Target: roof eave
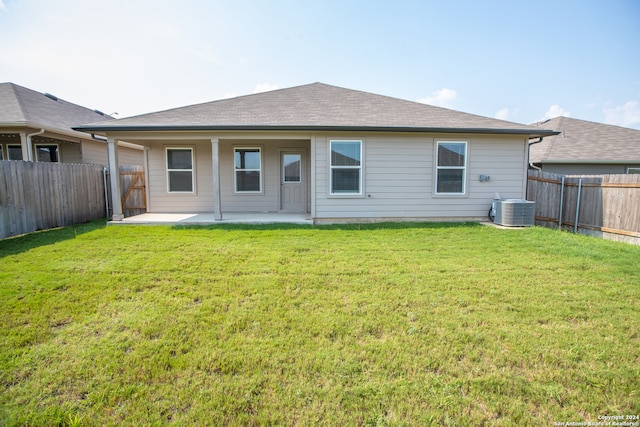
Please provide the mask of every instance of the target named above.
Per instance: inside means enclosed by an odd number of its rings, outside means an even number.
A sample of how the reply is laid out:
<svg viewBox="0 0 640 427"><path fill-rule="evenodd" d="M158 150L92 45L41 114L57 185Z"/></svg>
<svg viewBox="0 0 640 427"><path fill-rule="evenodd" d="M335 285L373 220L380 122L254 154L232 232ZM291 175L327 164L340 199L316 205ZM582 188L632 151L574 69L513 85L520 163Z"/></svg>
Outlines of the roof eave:
<svg viewBox="0 0 640 427"><path fill-rule="evenodd" d="M86 125L72 128L75 130L88 133L95 132L126 132L149 131L155 132L166 131L349 131L396 132L427 132L431 133L484 134L527 135L533 137L541 137L559 134L558 132L540 129L509 129L446 127L385 126L333 126L311 125L196 125L127 125L96 126Z"/></svg>
<svg viewBox="0 0 640 427"><path fill-rule="evenodd" d="M69 137L81 138L85 139L89 137L86 134L87 132L76 130L76 128L64 129L47 125L40 124L28 121L19 121L15 122L0 122L0 132L2 128L20 128L43 129L47 132L61 135Z"/></svg>

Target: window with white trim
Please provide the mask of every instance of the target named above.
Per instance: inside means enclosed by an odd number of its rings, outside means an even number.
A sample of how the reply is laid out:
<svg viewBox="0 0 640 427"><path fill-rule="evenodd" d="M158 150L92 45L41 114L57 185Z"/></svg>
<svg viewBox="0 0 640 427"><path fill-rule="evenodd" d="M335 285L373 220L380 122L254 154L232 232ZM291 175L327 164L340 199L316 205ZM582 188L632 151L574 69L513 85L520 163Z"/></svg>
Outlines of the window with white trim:
<svg viewBox="0 0 640 427"><path fill-rule="evenodd" d="M465 194L466 188L466 177L467 145L467 141L437 141L436 166L436 194Z"/></svg>
<svg viewBox="0 0 640 427"><path fill-rule="evenodd" d="M362 140L332 140L330 143L330 195L362 195Z"/></svg>
<svg viewBox="0 0 640 427"><path fill-rule="evenodd" d="M166 154L167 176L167 191L173 193L194 193L194 176L193 149L188 147L172 148L174 147L166 147Z"/></svg>
<svg viewBox="0 0 640 427"><path fill-rule="evenodd" d="M39 162L59 162L59 148L57 144L35 144L35 160Z"/></svg>
<svg viewBox="0 0 640 427"><path fill-rule="evenodd" d="M234 169L235 191L239 193L260 193L262 190L262 170L261 147L234 147Z"/></svg>
<svg viewBox="0 0 640 427"><path fill-rule="evenodd" d="M21 145L7 144L7 159L10 160L23 160L22 149Z"/></svg>
<svg viewBox="0 0 640 427"><path fill-rule="evenodd" d="M627 170L627 174L640 174L640 167L628 167Z"/></svg>

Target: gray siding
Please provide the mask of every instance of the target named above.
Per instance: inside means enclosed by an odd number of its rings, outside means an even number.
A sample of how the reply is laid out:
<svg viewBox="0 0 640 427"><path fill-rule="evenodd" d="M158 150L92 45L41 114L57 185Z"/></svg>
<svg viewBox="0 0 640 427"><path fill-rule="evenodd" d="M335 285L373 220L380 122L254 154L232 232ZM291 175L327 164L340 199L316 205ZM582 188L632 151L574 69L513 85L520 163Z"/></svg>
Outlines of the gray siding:
<svg viewBox="0 0 640 427"><path fill-rule="evenodd" d="M496 191L504 198L524 198L526 139L522 138L488 137L465 137L409 136L403 135L379 136L371 135L365 136L350 135L349 139L362 139L364 143L364 197L336 197L329 194L328 172L328 144L332 137L315 137L316 176L315 217L320 218L484 218ZM438 139L468 141L467 182L466 194L462 196L443 196L435 194L435 143ZM490 182L479 182L480 174L491 175Z"/></svg>
<svg viewBox="0 0 640 427"><path fill-rule="evenodd" d="M220 140L219 147L221 202L223 212L276 212L280 210L280 150L293 149L303 149L307 151L305 170L307 183L309 183L308 151L309 141L275 140ZM210 212L214 211L211 141L166 141L149 143L149 203L148 212ZM193 147L196 164L195 194L168 193L167 188L165 147L182 147ZM262 164L263 180L261 193L244 194L235 192L233 157L234 147L260 147L262 151Z"/></svg>
<svg viewBox="0 0 640 427"><path fill-rule="evenodd" d="M213 211L213 196L211 148L211 141L190 141L186 143L182 141L149 142L148 160L149 164L148 176L149 180L148 184L149 204L146 211L160 213L189 212L196 213ZM194 149L193 154L195 161L195 188L193 193L168 193L167 188L166 159L165 153L166 147L189 147Z"/></svg>
<svg viewBox="0 0 640 427"><path fill-rule="evenodd" d="M268 140L220 140L220 171L222 212L276 212L280 210L280 150L295 149L303 149L307 151L305 158L306 164L304 168L307 186L309 183L309 169L308 165L309 159L308 153L309 141L285 140L280 141ZM262 170L263 174L262 193L258 194L253 193L249 194L236 193L234 179L234 147L260 147L262 151Z"/></svg>
<svg viewBox="0 0 640 427"><path fill-rule="evenodd" d="M483 136L465 135L459 136L424 134L368 134L335 135L321 134L311 135L311 140L241 139L219 139L221 202L223 212L278 212L280 208L280 151L288 149L303 149L306 154L305 176L310 184L308 205L313 217L319 220L369 218L410 219L484 219L496 192L504 198L525 198L527 138L518 136ZM211 143L209 139L194 141L165 141L147 142L149 149L149 212L212 212L214 207L212 179ZM329 194L328 144L330 139L363 139L363 197L336 197ZM467 141L467 169L466 194L461 196L444 196L435 194L435 141L452 140ZM195 181L195 192L191 194L167 193L165 150L167 146L188 146L193 148L196 160ZM239 194L234 191L233 147L260 147L262 151L263 191L258 194ZM490 182L479 182L479 175L491 175ZM311 170L315 175L312 183Z"/></svg>
<svg viewBox="0 0 640 427"><path fill-rule="evenodd" d="M108 164L107 155L107 148L106 143L98 141L82 141L82 163L106 165ZM144 152L141 150L128 147L118 146L118 163L121 165L144 165Z"/></svg>

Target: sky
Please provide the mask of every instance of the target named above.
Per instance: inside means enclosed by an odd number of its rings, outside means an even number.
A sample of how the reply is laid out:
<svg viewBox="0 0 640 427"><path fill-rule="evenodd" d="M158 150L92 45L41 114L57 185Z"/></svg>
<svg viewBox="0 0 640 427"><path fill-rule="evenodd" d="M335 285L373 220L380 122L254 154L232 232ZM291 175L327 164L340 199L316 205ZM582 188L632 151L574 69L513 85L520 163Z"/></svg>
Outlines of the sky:
<svg viewBox="0 0 640 427"><path fill-rule="evenodd" d="M120 118L203 102L317 82L451 108L460 111L527 124L561 115L640 129L640 0L483 0L387 0L23 0L0 0L0 82L11 82L73 102Z"/></svg>

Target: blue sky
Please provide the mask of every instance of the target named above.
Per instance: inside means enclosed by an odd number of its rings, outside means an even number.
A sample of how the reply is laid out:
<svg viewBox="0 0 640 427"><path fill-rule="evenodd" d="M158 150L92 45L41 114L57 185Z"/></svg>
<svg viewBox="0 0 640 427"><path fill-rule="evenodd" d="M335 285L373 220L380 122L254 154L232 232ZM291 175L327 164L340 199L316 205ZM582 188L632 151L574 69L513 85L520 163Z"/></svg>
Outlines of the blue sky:
<svg viewBox="0 0 640 427"><path fill-rule="evenodd" d="M436 105L525 124L560 115L640 129L640 0L471 1L241 0L111 0L0 0L0 82L9 81L108 113L117 112L122 117L316 81Z"/></svg>

